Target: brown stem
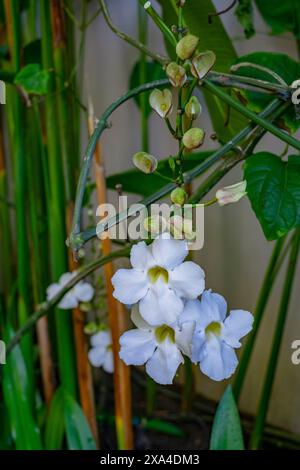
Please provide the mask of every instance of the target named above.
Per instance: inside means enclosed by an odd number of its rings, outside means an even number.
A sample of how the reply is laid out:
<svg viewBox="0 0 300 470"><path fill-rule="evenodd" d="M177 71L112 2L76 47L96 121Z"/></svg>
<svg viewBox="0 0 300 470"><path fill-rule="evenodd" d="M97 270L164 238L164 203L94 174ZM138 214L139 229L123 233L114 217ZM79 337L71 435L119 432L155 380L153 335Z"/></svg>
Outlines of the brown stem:
<svg viewBox="0 0 300 470"><path fill-rule="evenodd" d="M208 20L209 24L212 24L212 18L215 17L219 16L226 13L232 9L235 5L237 2L237 0L234 0L229 6L222 10L218 12L214 12L209 14L208 16Z"/></svg>

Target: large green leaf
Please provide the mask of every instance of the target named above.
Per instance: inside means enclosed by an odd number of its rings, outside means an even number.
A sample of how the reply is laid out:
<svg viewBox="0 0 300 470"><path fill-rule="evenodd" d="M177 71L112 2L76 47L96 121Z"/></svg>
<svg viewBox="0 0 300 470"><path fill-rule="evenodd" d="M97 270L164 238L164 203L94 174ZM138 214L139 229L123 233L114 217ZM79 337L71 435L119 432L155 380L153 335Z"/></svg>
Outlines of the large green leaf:
<svg viewBox="0 0 300 470"><path fill-rule="evenodd" d="M157 80L166 78L166 75L161 65L155 62L146 62L146 73L145 82L151 82ZM140 78L140 70L141 64L139 60L134 66L132 70L129 82L129 89L132 89L142 84ZM148 117L152 110L149 104L149 100L150 92L146 93L147 98L146 103L146 116ZM138 96L134 98L138 106L140 106L140 97Z"/></svg>
<svg viewBox="0 0 300 470"><path fill-rule="evenodd" d="M68 447L71 450L96 450L96 445L94 439L87 421L85 416L81 408L71 395L64 391L64 416Z"/></svg>
<svg viewBox="0 0 300 470"><path fill-rule="evenodd" d="M300 2L297 0L255 0L257 6L259 10L265 21L272 29L273 34L280 34L286 31L291 31L298 39L300 36Z"/></svg>
<svg viewBox="0 0 300 470"><path fill-rule="evenodd" d="M259 65L269 69L278 75L289 85L300 76L300 64L285 54L268 52L256 52L240 57L236 63L247 62ZM238 94L247 100L247 105L253 112L260 112L268 105L273 98L266 94L244 91L239 90ZM268 81L272 83L278 83L274 77L268 73L252 67L242 67L234 73L240 75L247 76ZM297 130L300 124L300 120L296 120L295 109L292 107L285 115L283 125L291 131L293 132Z"/></svg>
<svg viewBox="0 0 300 470"><path fill-rule="evenodd" d="M14 81L16 85L20 86L26 93L30 94L43 95L47 93L49 84L50 74L48 70L42 70L40 64L33 63L27 65L19 71L16 76Z"/></svg>
<svg viewBox="0 0 300 470"><path fill-rule="evenodd" d="M220 401L214 418L210 443L210 450L244 450L244 444L240 420L236 404L234 398L231 386L229 385L226 389Z"/></svg>
<svg viewBox="0 0 300 470"><path fill-rule="evenodd" d="M32 410L32 398L29 393L29 387L27 371L24 359L20 348L17 344L7 357L7 361L3 369L3 386L4 400L7 412L10 422L11 433L15 442L16 450L42 450L40 434Z"/></svg>
<svg viewBox="0 0 300 470"><path fill-rule="evenodd" d="M46 422L45 437L45 448L48 450L60 450L62 445L64 434L65 427L64 422L64 393L62 388L58 388L55 393L52 399L49 411Z"/></svg>
<svg viewBox="0 0 300 470"><path fill-rule="evenodd" d="M209 14L216 11L216 10L211 0L187 0L184 9L184 21L190 32L200 38L199 50L212 50L216 55L216 62L213 70L224 72L228 72L231 66L237 59L237 55L231 40L226 31L219 17L214 17L210 25L208 19ZM233 110L230 111L230 122L226 125L228 110L226 105L209 92L204 92L205 97L214 128L220 140L224 142L228 140L245 126L246 121L240 114ZM177 17L174 8L172 8L173 3L169 0L158 0L162 6L164 19L168 25L177 24Z"/></svg>
<svg viewBox="0 0 300 470"><path fill-rule="evenodd" d="M130 169L130 170L120 173L112 175L106 178L107 188L114 189L117 184L121 184L124 192L142 195L142 196L146 197L157 191L167 184L167 180L156 174L145 174L135 169ZM203 152L193 153L187 156L184 161L184 171L189 171L209 157L212 153L212 151L205 151ZM172 176L168 159L164 159L159 162L158 167L158 171L164 175L170 177Z"/></svg>
<svg viewBox="0 0 300 470"><path fill-rule="evenodd" d="M287 162L282 161L278 156L267 152L260 152L250 157L246 162L244 168L244 175L247 182L247 191L253 209L261 225L265 235L268 240L274 240L284 235L292 229L300 224L300 157L297 155L290 155Z"/></svg>

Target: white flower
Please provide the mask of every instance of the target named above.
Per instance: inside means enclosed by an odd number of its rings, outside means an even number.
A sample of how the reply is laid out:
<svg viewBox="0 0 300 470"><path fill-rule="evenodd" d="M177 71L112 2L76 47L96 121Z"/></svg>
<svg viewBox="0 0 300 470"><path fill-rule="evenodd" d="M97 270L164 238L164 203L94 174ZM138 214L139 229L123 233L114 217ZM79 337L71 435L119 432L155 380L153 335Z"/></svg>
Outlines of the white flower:
<svg viewBox="0 0 300 470"><path fill-rule="evenodd" d="M154 89L151 93L150 95L149 102L152 109L156 111L158 115L162 118L166 118L172 111L172 94L170 90L168 89L161 90L157 89Z"/></svg>
<svg viewBox="0 0 300 470"><path fill-rule="evenodd" d="M213 293L209 290L204 292L200 301L196 300L188 301L182 314L179 319L180 323L189 322L194 321L196 325L192 345L192 361L199 364L201 371L212 379L218 381L228 378L234 373L238 364L238 360L234 348L238 348L241 346L240 339L252 330L253 317L250 312L242 310L232 310L226 318L227 306L225 299L219 294Z"/></svg>
<svg viewBox="0 0 300 470"><path fill-rule="evenodd" d="M137 328L125 332L120 338L121 349L119 354L121 359L128 365L141 365L146 364L146 372L152 379L161 384L171 384L178 368L180 364L184 362L182 353L191 356L191 345L194 328L194 322L187 322L180 329L177 323L171 326L164 324L154 327L145 322L139 312L136 304L132 310L131 319Z"/></svg>
<svg viewBox="0 0 300 470"><path fill-rule="evenodd" d="M88 353L88 357L91 364L95 367L103 367L104 370L109 373L114 373L114 367L113 356L111 335L109 331L101 331L91 336L91 345L92 347Z"/></svg>
<svg viewBox="0 0 300 470"><path fill-rule="evenodd" d="M226 204L238 202L241 198L247 194L246 189L247 184L246 181L241 181L241 182L228 186L218 190L216 193L216 197L219 204L221 206L228 205Z"/></svg>
<svg viewBox="0 0 300 470"><path fill-rule="evenodd" d="M62 309L72 309L78 307L80 302L87 302L91 301L94 295L94 289L90 283L82 281L80 281L59 301L58 307ZM70 273L68 272L63 274L60 278L58 283L54 283L50 285L47 289L47 301L51 300L62 288L66 286L71 279L77 274L75 270L74 272Z"/></svg>
<svg viewBox="0 0 300 470"><path fill-rule="evenodd" d="M164 324L171 325L176 321L184 306L182 298L195 299L204 291L204 272L198 265L190 261L183 262L188 254L187 242L183 240L173 240L168 233L159 237L148 247L145 242L140 242L132 247L130 259L133 269L119 269L112 278L114 289L114 297L124 304L134 304L139 302L139 309L142 316L150 325L157 326Z"/></svg>

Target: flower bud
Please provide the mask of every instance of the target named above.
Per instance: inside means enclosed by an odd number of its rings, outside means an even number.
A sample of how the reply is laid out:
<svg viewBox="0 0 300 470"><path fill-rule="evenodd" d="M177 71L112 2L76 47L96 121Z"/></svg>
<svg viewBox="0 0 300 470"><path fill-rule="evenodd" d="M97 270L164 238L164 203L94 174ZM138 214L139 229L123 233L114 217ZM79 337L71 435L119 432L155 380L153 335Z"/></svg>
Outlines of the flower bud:
<svg viewBox="0 0 300 470"><path fill-rule="evenodd" d="M196 96L192 96L185 107L185 113L188 118L192 120L196 120L200 113L201 115L201 109L202 111L201 105L198 100Z"/></svg>
<svg viewBox="0 0 300 470"><path fill-rule="evenodd" d="M141 151L140 151L133 156L133 162L136 167L137 168L142 171L142 172L147 174L152 173L156 170L157 166L157 159L153 156L145 152Z"/></svg>
<svg viewBox="0 0 300 470"><path fill-rule="evenodd" d="M177 56L182 60L185 60L191 58L194 53L197 47L199 42L199 38L191 34L188 34L182 38L177 44L176 49Z"/></svg>
<svg viewBox="0 0 300 470"><path fill-rule="evenodd" d="M218 190L216 193L216 197L219 204L221 206L228 205L226 204L238 202L241 198L247 194L246 189L247 184L245 180L230 186L228 186Z"/></svg>
<svg viewBox="0 0 300 470"><path fill-rule="evenodd" d="M170 233L174 239L183 239L183 238L189 241L193 241L194 240L196 235L194 231L193 230L193 224L192 220L185 217L183 217L179 215L173 215L169 220L168 225L168 229Z"/></svg>
<svg viewBox="0 0 300 470"><path fill-rule="evenodd" d="M211 69L215 63L216 57L213 51L206 51L199 54L193 58L192 62L191 71L192 73L196 78L203 79Z"/></svg>
<svg viewBox="0 0 300 470"><path fill-rule="evenodd" d="M187 79L186 72L184 68L176 63L177 62L172 62L170 63L169 63L166 69L166 73L171 83L174 87L179 87L183 86Z"/></svg>
<svg viewBox="0 0 300 470"><path fill-rule="evenodd" d="M159 215L152 215L154 216L150 216L145 219L144 220L143 225L146 231L151 234L151 237L155 237L166 230L167 224L166 220L161 216Z"/></svg>
<svg viewBox="0 0 300 470"><path fill-rule="evenodd" d="M187 197L187 193L186 192L183 188L179 187L176 187L171 193L171 201L175 204L180 205L178 206L183 206L186 201Z"/></svg>
<svg viewBox="0 0 300 470"><path fill-rule="evenodd" d="M172 94L170 90L168 89L161 90L157 89L154 89L151 94L149 100L150 105L157 113L160 117L165 118L172 110Z"/></svg>
<svg viewBox="0 0 300 470"><path fill-rule="evenodd" d="M192 150L200 146L203 142L205 134L204 130L200 128L192 128L187 131L183 136L183 137L182 141L184 145L188 150Z"/></svg>

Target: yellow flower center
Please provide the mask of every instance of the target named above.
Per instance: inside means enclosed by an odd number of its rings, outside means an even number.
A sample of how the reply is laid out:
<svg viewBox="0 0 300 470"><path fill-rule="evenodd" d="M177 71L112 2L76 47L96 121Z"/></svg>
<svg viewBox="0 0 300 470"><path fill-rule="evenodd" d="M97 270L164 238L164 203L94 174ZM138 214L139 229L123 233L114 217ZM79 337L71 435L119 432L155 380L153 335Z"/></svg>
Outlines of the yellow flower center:
<svg viewBox="0 0 300 470"><path fill-rule="evenodd" d="M148 270L148 277L150 281L152 284L156 283L159 278L161 277L162 280L166 283L168 283L169 277L168 271L165 269L159 266L154 266Z"/></svg>
<svg viewBox="0 0 300 470"><path fill-rule="evenodd" d="M166 111L167 109L167 104L163 103L160 105L162 111Z"/></svg>
<svg viewBox="0 0 300 470"><path fill-rule="evenodd" d="M155 335L157 342L161 343L167 339L168 337L172 343L175 343L175 334L174 330L170 327L166 325L163 325L155 329Z"/></svg>
<svg viewBox="0 0 300 470"><path fill-rule="evenodd" d="M210 334L214 334L216 336L220 336L221 332L221 325L219 322L213 321L215 322L211 322L205 329L205 333L206 335Z"/></svg>

